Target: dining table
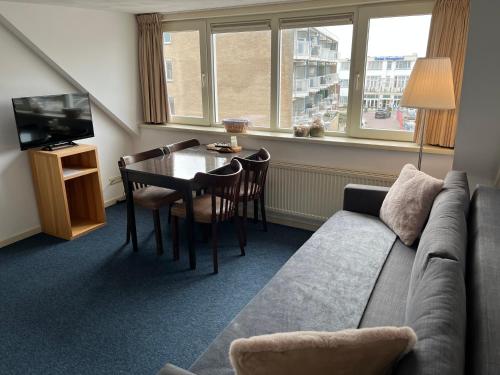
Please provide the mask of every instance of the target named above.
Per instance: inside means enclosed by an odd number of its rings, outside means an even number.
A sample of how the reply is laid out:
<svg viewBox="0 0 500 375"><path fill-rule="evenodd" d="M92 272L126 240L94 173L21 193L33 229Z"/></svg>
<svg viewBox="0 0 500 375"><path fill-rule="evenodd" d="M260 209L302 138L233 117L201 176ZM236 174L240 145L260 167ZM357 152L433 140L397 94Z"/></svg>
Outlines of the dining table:
<svg viewBox="0 0 500 375"><path fill-rule="evenodd" d="M133 196L134 192L134 184L140 184L168 188L181 193L186 207L187 240L189 252L189 264L191 269L196 269L196 257L194 227L193 200L193 193L202 188L193 181L197 172L210 173L215 173L229 164L234 157L247 158L257 153L257 150L243 149L239 152L233 153L221 153L217 151L207 149L206 145L200 145L169 153L162 156L130 164L123 168L123 174L127 204L127 213L129 218L131 238L134 252L138 252L138 247L135 212Z"/></svg>

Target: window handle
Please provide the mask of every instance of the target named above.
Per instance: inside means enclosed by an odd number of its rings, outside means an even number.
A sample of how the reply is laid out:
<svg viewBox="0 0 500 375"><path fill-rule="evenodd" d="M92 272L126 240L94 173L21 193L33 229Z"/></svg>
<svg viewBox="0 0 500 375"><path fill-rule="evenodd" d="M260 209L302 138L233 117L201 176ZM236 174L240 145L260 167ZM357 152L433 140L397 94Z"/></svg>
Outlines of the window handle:
<svg viewBox="0 0 500 375"><path fill-rule="evenodd" d="M358 73L356 74L355 85L355 90L358 91L359 89L360 73Z"/></svg>
<svg viewBox="0 0 500 375"><path fill-rule="evenodd" d="M201 74L202 87L206 87L206 74L204 73Z"/></svg>

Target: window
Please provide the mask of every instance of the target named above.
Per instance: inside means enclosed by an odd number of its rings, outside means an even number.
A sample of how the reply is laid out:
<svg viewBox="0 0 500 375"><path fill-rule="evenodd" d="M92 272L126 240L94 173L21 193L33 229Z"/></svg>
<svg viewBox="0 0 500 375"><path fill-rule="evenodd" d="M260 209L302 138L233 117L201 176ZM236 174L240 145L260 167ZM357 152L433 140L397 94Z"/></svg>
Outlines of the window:
<svg viewBox="0 0 500 375"><path fill-rule="evenodd" d="M431 19L431 15L413 15L409 16L387 17L368 17L368 24L366 60L366 75L363 92L361 123L361 130L358 134L371 137L394 138L391 134L403 133L400 139L410 139L415 126L415 111L399 107L401 96L408 82L412 67L417 58L425 56ZM375 73L374 65L381 69L379 72ZM364 135L363 130L370 131ZM383 62L387 62L384 69ZM393 63L396 70L392 69ZM418 34L414 30L419 30Z"/></svg>
<svg viewBox="0 0 500 375"><path fill-rule="evenodd" d="M410 61L396 61L396 69L399 70L408 70L412 68L412 62Z"/></svg>
<svg viewBox="0 0 500 375"><path fill-rule="evenodd" d="M170 44L171 42L171 34L167 32L164 32L163 35L163 43L166 44Z"/></svg>
<svg viewBox="0 0 500 375"><path fill-rule="evenodd" d="M218 33L216 28L213 36L213 50L215 105L216 111L216 122L220 123L223 119L239 117L248 118L252 127L269 127L271 111L271 30L227 32Z"/></svg>
<svg viewBox="0 0 500 375"><path fill-rule="evenodd" d="M372 60L373 61L368 61L368 65L367 70L382 70L383 65L383 61L379 61L379 60L374 61Z"/></svg>
<svg viewBox="0 0 500 375"><path fill-rule="evenodd" d="M425 56L433 3L424 1L352 6L315 10L276 12L267 14L212 17L204 19L164 22L163 27L164 54L171 123L220 126L223 119L237 117L249 119L251 127L291 133L293 125L309 123L318 118L322 118L328 134L380 139L411 140L417 110L400 108L399 104L416 59Z"/></svg>
<svg viewBox="0 0 500 375"><path fill-rule="evenodd" d="M166 78L167 82L170 81L170 82L173 81L173 74L172 65L172 61L170 60L165 59L165 64Z"/></svg>
<svg viewBox="0 0 500 375"><path fill-rule="evenodd" d="M169 104L175 102L175 110L170 109L171 122L199 124L208 124L208 114L207 89L204 81L206 61L206 54L200 41L205 37L203 23L188 23L168 25L167 31L164 26L163 39L170 41L163 46Z"/></svg>
<svg viewBox="0 0 500 375"><path fill-rule="evenodd" d="M298 27L292 27L285 25L281 31L280 80L279 125L280 129L289 129L294 125L311 122L315 118L322 118L327 131L345 131L347 119L347 110L349 90L350 63L346 60L341 70L339 59L344 58L350 59L353 29L352 24L342 25L323 25L319 24L312 27L305 27L308 21L304 19ZM340 23L351 22L347 20Z"/></svg>
<svg viewBox="0 0 500 375"><path fill-rule="evenodd" d="M168 96L169 111L171 116L175 116L175 106L174 97L170 96Z"/></svg>

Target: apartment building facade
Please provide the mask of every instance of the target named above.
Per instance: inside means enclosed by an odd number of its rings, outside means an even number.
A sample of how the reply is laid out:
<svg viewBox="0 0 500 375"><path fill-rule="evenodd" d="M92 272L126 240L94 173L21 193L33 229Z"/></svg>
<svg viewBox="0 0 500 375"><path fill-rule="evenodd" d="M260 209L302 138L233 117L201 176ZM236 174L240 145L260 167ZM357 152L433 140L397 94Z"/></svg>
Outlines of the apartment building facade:
<svg viewBox="0 0 500 375"><path fill-rule="evenodd" d="M317 116L323 117L329 130L344 130L339 124L339 118L345 119L347 108L347 101L340 103L340 88L337 70L338 62L338 40L327 28L321 27L306 28L283 30L281 34L280 101L280 128L290 128L295 124L308 122ZM219 123L223 118L238 117L247 117L254 126L268 127L270 120L270 83L271 65L270 32L261 31L217 34L214 39L214 63L216 80L215 84L217 115ZM185 49L186 44L195 42L192 35L181 33L164 33L164 54L170 110L172 114L182 116L188 113L195 116L201 116L201 83L199 65L199 58L194 52L197 48ZM236 56L234 51L240 51Z"/></svg>

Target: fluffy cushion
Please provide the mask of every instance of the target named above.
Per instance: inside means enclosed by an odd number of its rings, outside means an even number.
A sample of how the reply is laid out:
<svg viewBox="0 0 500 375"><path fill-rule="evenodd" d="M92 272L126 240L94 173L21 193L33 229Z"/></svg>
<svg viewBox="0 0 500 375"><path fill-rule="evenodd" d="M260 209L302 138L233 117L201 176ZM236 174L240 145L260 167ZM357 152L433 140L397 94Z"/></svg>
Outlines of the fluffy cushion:
<svg viewBox="0 0 500 375"><path fill-rule="evenodd" d="M342 374L347 375L384 374L388 371L395 360L412 349L416 342L416 335L410 327L376 327L378 328L354 329L335 332L299 332L279 333L254 337L247 339L239 339L232 342L230 349L230 358L237 375L297 375L310 374L321 375Z"/></svg>
<svg viewBox="0 0 500 375"><path fill-rule="evenodd" d="M380 217L382 221L396 233L405 245L411 246L422 230L431 209L434 199L441 190L443 186L443 181L432 177L418 170L412 164L407 164L402 169L398 178L389 191L383 202L380 212Z"/></svg>

